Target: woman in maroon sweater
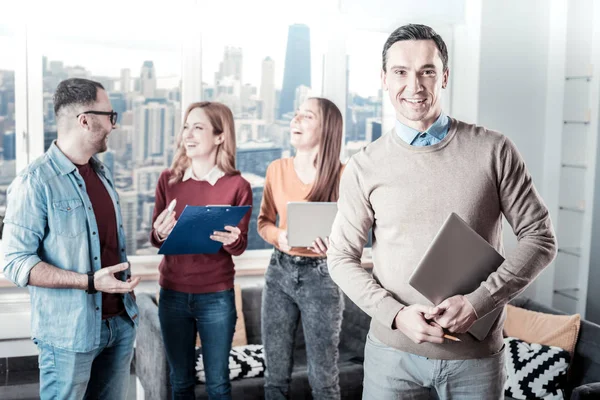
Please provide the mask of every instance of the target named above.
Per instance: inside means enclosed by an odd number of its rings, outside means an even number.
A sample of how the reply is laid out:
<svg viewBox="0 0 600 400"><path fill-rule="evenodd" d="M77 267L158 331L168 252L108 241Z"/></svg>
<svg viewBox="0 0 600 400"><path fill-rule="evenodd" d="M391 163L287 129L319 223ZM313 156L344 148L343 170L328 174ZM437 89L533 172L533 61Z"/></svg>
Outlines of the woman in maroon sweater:
<svg viewBox="0 0 600 400"><path fill-rule="evenodd" d="M195 375L194 344L197 330L201 339L207 392L210 399L231 399L228 360L237 317L233 292L234 276L233 255L240 255L246 249L249 212L237 227L227 226L225 232L215 232L210 238L223 244L217 254L166 255L160 265L160 285L159 318L169 366L174 399L194 399ZM186 110L182 132L177 137L176 152L172 166L161 174L157 187L151 241L158 248L173 229L176 219L187 205L252 205L252 191L250 185L235 168L236 143L233 116L228 106L214 102L192 103ZM177 200L175 212L169 214L167 208L173 199Z"/></svg>

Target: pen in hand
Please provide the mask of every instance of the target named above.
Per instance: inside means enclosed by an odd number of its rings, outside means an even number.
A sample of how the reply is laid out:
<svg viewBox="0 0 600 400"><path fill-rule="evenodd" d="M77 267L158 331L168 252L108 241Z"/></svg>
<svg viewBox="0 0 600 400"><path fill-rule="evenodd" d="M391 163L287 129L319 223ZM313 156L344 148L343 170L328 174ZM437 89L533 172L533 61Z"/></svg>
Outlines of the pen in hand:
<svg viewBox="0 0 600 400"><path fill-rule="evenodd" d="M461 342L461 341L458 337L448 334L444 331L443 338L456 342ZM429 319L428 320L430 324L431 324L439 327L440 325Z"/></svg>
<svg viewBox="0 0 600 400"><path fill-rule="evenodd" d="M176 206L177 200L175 199L173 199L170 203L167 210L169 210L168 211L164 218L166 220L173 212Z"/></svg>
<svg viewBox="0 0 600 400"><path fill-rule="evenodd" d="M462 341L458 338L454 336L448 334L444 334L443 337L446 339L451 340L456 342L460 342Z"/></svg>

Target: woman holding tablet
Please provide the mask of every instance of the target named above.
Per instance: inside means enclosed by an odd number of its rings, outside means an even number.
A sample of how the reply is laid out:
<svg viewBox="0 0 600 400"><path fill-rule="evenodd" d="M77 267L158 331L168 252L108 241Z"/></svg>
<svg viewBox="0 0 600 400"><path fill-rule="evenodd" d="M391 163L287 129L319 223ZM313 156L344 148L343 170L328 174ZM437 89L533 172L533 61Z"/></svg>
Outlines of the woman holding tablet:
<svg viewBox="0 0 600 400"><path fill-rule="evenodd" d="M231 387L229 377L229 355L237 317L234 296L234 265L231 256L243 253L247 245L247 235L250 213L248 213L237 227L227 226L224 232L215 232L211 239L223 243L217 254L166 255L159 266L160 280L159 316L163 340L170 369L173 399L194 399L195 375L194 347L197 330L202 342L202 350L206 379L206 390L210 399L231 399ZM214 102L192 103L185 112L183 131L177 136L175 156L171 167L162 173L157 184L151 241L154 246L160 247L175 225L176 215L180 215L186 205L252 205L252 193L250 185L235 168L236 139L233 116L228 106ZM167 206L171 204L175 204L173 213Z"/></svg>
<svg viewBox="0 0 600 400"><path fill-rule="evenodd" d="M334 202L338 200L339 182L343 168L340 158L343 125L341 113L334 103L324 98L310 98L301 105L291 123L291 144L296 150L295 157L276 160L269 167L267 171L261 208L258 220L258 231L262 238L275 246L265 278L262 302L262 331L267 367L265 379L265 399L283 399L288 397L293 359L294 338L300 315L306 343L309 381L314 399L340 399L338 375L338 349L343 307L342 293L329 275L325 254L328 242L327 238L316 238L311 248L290 248L287 239L286 206L288 202L306 201L313 202Z"/></svg>

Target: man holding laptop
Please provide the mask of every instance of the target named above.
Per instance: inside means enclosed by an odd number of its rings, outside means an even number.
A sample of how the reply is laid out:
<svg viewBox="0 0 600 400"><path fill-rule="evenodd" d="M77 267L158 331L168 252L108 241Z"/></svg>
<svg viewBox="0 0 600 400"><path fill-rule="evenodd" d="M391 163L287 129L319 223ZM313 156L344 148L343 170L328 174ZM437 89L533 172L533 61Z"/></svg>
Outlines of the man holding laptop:
<svg viewBox="0 0 600 400"><path fill-rule="evenodd" d="M433 391L442 399L502 399L505 376L502 328L506 313L500 312L486 336L478 339L467 332L474 323L518 295L556 256L556 243L550 217L514 144L502 134L456 120L441 111L440 93L447 86L449 75L447 49L441 37L424 25L405 25L393 32L385 43L383 51L382 82L396 110L396 128L358 153L350 160L342 177L337 215L333 226L328 253L328 263L331 277L353 301L373 318L365 349L363 399L428 398ZM506 217L518 238L517 248L473 291L447 298L436 307L408 283L409 279L443 224L453 212L502 255L502 214ZM361 267L361 254L372 227L373 231L373 253L374 269L372 275ZM445 334L456 336L460 341L446 340Z"/></svg>

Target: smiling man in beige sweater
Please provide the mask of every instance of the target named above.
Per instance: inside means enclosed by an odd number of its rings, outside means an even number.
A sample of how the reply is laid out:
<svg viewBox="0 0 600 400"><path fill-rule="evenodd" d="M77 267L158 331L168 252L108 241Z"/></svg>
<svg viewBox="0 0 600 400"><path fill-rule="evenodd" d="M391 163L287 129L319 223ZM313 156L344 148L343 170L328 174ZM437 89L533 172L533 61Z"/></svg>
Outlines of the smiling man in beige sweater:
<svg viewBox="0 0 600 400"><path fill-rule="evenodd" d="M536 190L522 158L512 142L500 133L453 119L442 113L440 96L449 79L448 54L443 39L429 27L421 25L406 25L393 32L383 47L382 82L396 111L397 127L352 157L342 177L338 210L330 239L328 260L331 276L346 294L373 319L365 348L364 399L427 399L434 391L440 399L502 399L505 376L502 328L506 313L501 313L485 340L478 341L466 332L475 321L518 295L556 256L556 243L548 211ZM455 212L502 254L502 214L506 217L518 239L518 244L498 269L472 293L451 297L435 307L408 284L408 279L441 226L451 212ZM372 251L374 266L372 275L361 267L360 258L371 227L373 231ZM446 341L443 328L459 337L461 342Z"/></svg>

